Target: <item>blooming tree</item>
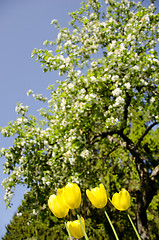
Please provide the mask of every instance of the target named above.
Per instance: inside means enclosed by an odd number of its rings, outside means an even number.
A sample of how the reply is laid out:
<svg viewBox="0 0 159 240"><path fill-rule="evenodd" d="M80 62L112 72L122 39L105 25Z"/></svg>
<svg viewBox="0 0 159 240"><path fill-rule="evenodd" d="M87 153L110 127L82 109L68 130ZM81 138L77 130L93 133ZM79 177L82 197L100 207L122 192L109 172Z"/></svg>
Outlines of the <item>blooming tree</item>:
<svg viewBox="0 0 159 240"><path fill-rule="evenodd" d="M148 232L146 210L157 193L159 177L158 152L159 141L158 136L159 131L158 127L159 119L158 113L159 107L158 97L159 73L159 62L157 48L159 37L159 14L155 14L155 8L153 4L147 7L143 7L140 2L136 3L130 0L105 0L102 7L99 0L88 0L79 10L70 14L72 18L69 28L61 28L56 19L51 22L59 29L59 33L55 41L45 41L46 49L34 49L32 55L37 57L44 68L44 72L57 70L65 79L58 82L56 91L53 84L48 87L51 93L49 100L41 95L36 95L29 91L28 95L32 94L35 98L49 105L40 110L40 119L28 114L28 107L18 103L16 110L19 115L16 121L10 122L7 127L1 129L1 133L6 137L14 136L14 145L7 149L1 149L1 156L5 156L4 172L10 175L2 183L6 190L5 201L9 204L16 184L24 184L33 189L38 196L46 195L53 188L61 187L69 180L79 183L87 188L101 181L106 184L107 188L113 190L125 185L136 199L136 210L137 228L142 239L151 239Z"/></svg>

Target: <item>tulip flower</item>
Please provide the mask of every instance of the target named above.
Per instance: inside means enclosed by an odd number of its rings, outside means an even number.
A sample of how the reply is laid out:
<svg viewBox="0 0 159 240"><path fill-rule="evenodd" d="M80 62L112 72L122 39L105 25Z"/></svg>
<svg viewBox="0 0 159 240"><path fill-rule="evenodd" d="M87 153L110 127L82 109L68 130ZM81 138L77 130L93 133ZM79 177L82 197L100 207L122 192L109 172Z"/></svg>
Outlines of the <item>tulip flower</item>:
<svg viewBox="0 0 159 240"><path fill-rule="evenodd" d="M93 205L94 206L97 208L104 208L106 206L107 202L107 196L105 188L103 184L99 184L99 187L93 188L92 190L88 190L87 188L86 193L86 194L89 199ZM110 224L115 236L117 240L119 240L119 239L114 228L112 223L105 209L104 212Z"/></svg>
<svg viewBox="0 0 159 240"><path fill-rule="evenodd" d="M64 217L68 214L69 208L65 206L61 198L62 197L58 195L54 195L54 194L50 196L48 201L48 205L50 209L55 216L59 218L63 218Z"/></svg>
<svg viewBox="0 0 159 240"><path fill-rule="evenodd" d="M74 183L68 183L64 188L60 189L57 190L58 194L60 194L62 198L65 205L70 209L75 209L79 207L81 202L81 191L78 185Z"/></svg>
<svg viewBox="0 0 159 240"><path fill-rule="evenodd" d="M115 193L112 198L112 201L110 200L112 204L113 204L115 208L121 211L126 211L130 206L130 195L128 191L125 189L123 187L119 193ZM137 236L139 240L141 240L141 239L133 222L131 219L130 215L127 212L127 215Z"/></svg>
<svg viewBox="0 0 159 240"><path fill-rule="evenodd" d="M122 188L122 189L119 193L115 193L112 198L112 201L110 200L112 204L113 204L115 208L121 211L123 211L127 210L130 206L130 195L128 191L126 189Z"/></svg>
<svg viewBox="0 0 159 240"><path fill-rule="evenodd" d="M86 192L87 196L93 205L94 206L97 208L102 208L106 206L107 202L107 196L105 188L103 184L99 184L99 187L93 188L92 190L88 190L87 188Z"/></svg>
<svg viewBox="0 0 159 240"><path fill-rule="evenodd" d="M72 222L71 221L67 222L67 225L71 235L72 236L75 238L79 239L83 237L84 235L81 225L79 221L80 220L76 220ZM85 224L84 219L85 218L81 217L81 221L84 228L85 230Z"/></svg>

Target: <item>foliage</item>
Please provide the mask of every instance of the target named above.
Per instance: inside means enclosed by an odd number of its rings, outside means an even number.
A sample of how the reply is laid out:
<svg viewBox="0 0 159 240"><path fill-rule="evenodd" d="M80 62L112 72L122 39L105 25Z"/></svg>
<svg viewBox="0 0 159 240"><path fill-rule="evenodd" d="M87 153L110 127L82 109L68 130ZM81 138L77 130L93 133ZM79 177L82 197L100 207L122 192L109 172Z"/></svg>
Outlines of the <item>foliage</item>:
<svg viewBox="0 0 159 240"><path fill-rule="evenodd" d="M69 14L72 18L69 28L61 28L56 19L51 22L60 30L56 41L45 41L45 45L54 50L34 49L33 54L44 68L44 72L57 70L60 76L65 76L65 80L58 81L58 88L54 91L54 85L49 85L50 99L46 99L41 95L32 95L37 99L48 104L48 106L40 109L40 121L36 117L28 114L28 107L19 103L16 108L16 112L20 115L17 120L9 123L7 127L1 129L1 133L6 137L15 136L14 145L7 149L1 149L1 156L5 156L4 172L10 176L1 183L6 190L5 201L9 205L16 184L25 184L35 192L36 200L39 204L48 198L48 194L52 193L59 187L63 187L69 180L78 183L83 190L94 186L101 182L106 186L109 196L118 191L123 187L128 189L132 197L132 211L136 212L137 226L142 239L150 239L147 224L146 210L158 191L159 171L158 159L159 133L158 125L159 121L158 111L159 107L158 97L159 83L159 62L157 49L159 36L159 14L155 14L155 8L153 4L146 8L141 5L130 0L105 0L103 8L98 0L89 0L84 2L79 10ZM152 206L154 213L159 209ZM28 95L33 93L29 90Z"/></svg>
<svg viewBox="0 0 159 240"><path fill-rule="evenodd" d="M16 214L14 215L12 220L10 223L6 228L6 233L4 237L1 239L6 240L15 240L17 239L22 240L26 239L27 240L43 240L48 239L46 240L59 239L68 239L66 230L65 229L63 222L63 220L59 220L55 217L53 215L52 217L50 212L48 212L48 216L47 217L45 213L45 219L43 216L43 212L42 208L37 206L36 204L34 195L32 191L25 195L25 199L19 207ZM33 206L30 206L30 202L32 202Z"/></svg>

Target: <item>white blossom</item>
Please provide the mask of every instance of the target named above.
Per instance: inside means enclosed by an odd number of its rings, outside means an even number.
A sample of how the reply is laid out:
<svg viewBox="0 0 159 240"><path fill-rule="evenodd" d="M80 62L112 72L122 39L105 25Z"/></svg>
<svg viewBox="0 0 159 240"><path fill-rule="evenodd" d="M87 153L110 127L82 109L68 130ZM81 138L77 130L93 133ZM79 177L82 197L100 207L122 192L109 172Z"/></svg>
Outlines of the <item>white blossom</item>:
<svg viewBox="0 0 159 240"><path fill-rule="evenodd" d="M55 20L54 18L51 22L51 24L56 24L57 22L56 18Z"/></svg>
<svg viewBox="0 0 159 240"><path fill-rule="evenodd" d="M147 14L144 16L143 17L141 20L142 22L147 23L150 21L148 14Z"/></svg>
<svg viewBox="0 0 159 240"><path fill-rule="evenodd" d="M106 54L109 56L113 55L113 53L114 52L110 51Z"/></svg>
<svg viewBox="0 0 159 240"><path fill-rule="evenodd" d="M95 94L90 93L92 94L88 94L85 96L85 100L90 101L93 99L96 99L97 97L97 95Z"/></svg>
<svg viewBox="0 0 159 240"><path fill-rule="evenodd" d="M155 102L155 98L153 97L151 97L150 101L151 103Z"/></svg>
<svg viewBox="0 0 159 240"><path fill-rule="evenodd" d="M119 76L118 75L114 75L113 77L112 75L112 81L114 82L118 80L119 78Z"/></svg>
<svg viewBox="0 0 159 240"><path fill-rule="evenodd" d="M54 104L54 111L56 112L58 108L57 104L55 102Z"/></svg>
<svg viewBox="0 0 159 240"><path fill-rule="evenodd" d="M79 93L79 94L83 94L87 92L86 91L84 88L82 88Z"/></svg>
<svg viewBox="0 0 159 240"><path fill-rule="evenodd" d="M44 140L44 144L45 146L48 145L48 141Z"/></svg>
<svg viewBox="0 0 159 240"><path fill-rule="evenodd" d="M69 150L64 154L65 156L66 157L72 156L71 155L71 151Z"/></svg>
<svg viewBox="0 0 159 240"><path fill-rule="evenodd" d="M121 51L125 50L125 48L124 43L121 43L120 45L120 49Z"/></svg>
<svg viewBox="0 0 159 240"><path fill-rule="evenodd" d="M97 62L93 61L92 63L91 61L91 65L93 68L97 67Z"/></svg>
<svg viewBox="0 0 159 240"><path fill-rule="evenodd" d="M69 161L71 165L75 162L75 159L72 157L67 159L69 160Z"/></svg>
<svg viewBox="0 0 159 240"><path fill-rule="evenodd" d="M5 148L2 147L0 150L0 151L3 155L5 152Z"/></svg>
<svg viewBox="0 0 159 240"><path fill-rule="evenodd" d="M61 102L62 111L63 110L65 110L66 100L64 97Z"/></svg>
<svg viewBox="0 0 159 240"><path fill-rule="evenodd" d="M75 173L74 175L70 177L72 183L73 182L77 184L81 183L80 182L79 176Z"/></svg>
<svg viewBox="0 0 159 240"><path fill-rule="evenodd" d="M114 107L115 106L116 106L120 105L124 103L124 99L120 96L118 96L115 101Z"/></svg>
<svg viewBox="0 0 159 240"><path fill-rule="evenodd" d="M116 40L113 40L111 44L110 45L110 49L114 48L116 45Z"/></svg>
<svg viewBox="0 0 159 240"><path fill-rule="evenodd" d="M142 85L143 83L146 87L148 84L149 83L144 80L145 79L141 79Z"/></svg>
<svg viewBox="0 0 159 240"><path fill-rule="evenodd" d="M95 76L91 76L90 78L91 82L96 82L97 80Z"/></svg>
<svg viewBox="0 0 159 240"><path fill-rule="evenodd" d="M2 128L1 133L3 135L7 135L8 131L6 129Z"/></svg>
<svg viewBox="0 0 159 240"><path fill-rule="evenodd" d="M82 156L80 157L87 158L89 155L89 151L86 149L82 151L80 155Z"/></svg>
<svg viewBox="0 0 159 240"><path fill-rule="evenodd" d="M123 85L128 89L130 89L131 88L131 84L128 82L127 82Z"/></svg>
<svg viewBox="0 0 159 240"><path fill-rule="evenodd" d="M37 213L35 209L33 209L33 215L37 215Z"/></svg>
<svg viewBox="0 0 159 240"><path fill-rule="evenodd" d="M19 212L15 215L18 217L22 216L22 214L23 213Z"/></svg>
<svg viewBox="0 0 159 240"><path fill-rule="evenodd" d="M139 71L140 69L138 65L136 65L132 67L134 68L132 69Z"/></svg>
<svg viewBox="0 0 159 240"><path fill-rule="evenodd" d="M34 92L30 89L27 91L27 94L28 96Z"/></svg>
<svg viewBox="0 0 159 240"><path fill-rule="evenodd" d="M101 22L101 24L100 25L104 27L105 29L107 25L106 22Z"/></svg>
<svg viewBox="0 0 159 240"><path fill-rule="evenodd" d="M81 72L82 71L78 70L77 71L75 74L76 77L80 76Z"/></svg>
<svg viewBox="0 0 159 240"><path fill-rule="evenodd" d="M22 124L23 121L22 118L17 118L16 124L17 123L18 125Z"/></svg>
<svg viewBox="0 0 159 240"><path fill-rule="evenodd" d="M69 83L67 86L69 89L74 90L74 84L73 83Z"/></svg>
<svg viewBox="0 0 159 240"><path fill-rule="evenodd" d="M121 89L117 88L116 89L112 91L113 96L117 96L121 95L122 91Z"/></svg>
<svg viewBox="0 0 159 240"><path fill-rule="evenodd" d="M112 123L110 124L115 124L120 120L118 118L114 118L112 115L110 118L107 118L106 123L110 123L108 124Z"/></svg>

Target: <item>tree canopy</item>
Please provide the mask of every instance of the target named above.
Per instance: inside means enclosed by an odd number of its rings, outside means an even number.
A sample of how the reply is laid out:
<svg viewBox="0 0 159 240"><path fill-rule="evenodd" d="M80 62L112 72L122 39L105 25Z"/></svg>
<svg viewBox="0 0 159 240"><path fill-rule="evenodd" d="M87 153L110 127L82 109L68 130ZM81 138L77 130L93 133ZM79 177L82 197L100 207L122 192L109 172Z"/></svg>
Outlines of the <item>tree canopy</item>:
<svg viewBox="0 0 159 240"><path fill-rule="evenodd" d="M157 197L159 182L159 167L158 163L159 131L158 125L159 121L159 104L158 100L159 82L159 61L157 48L159 39L159 14L155 14L155 8L153 4L144 8L140 2L136 3L131 0L106 0L102 2L95 0L90 0L83 2L79 10L70 14L72 19L69 27L62 28L56 19L51 22L59 29L59 33L55 41L44 41L45 49L34 49L32 56L36 56L45 71L58 71L60 76L63 76L64 80L58 81L58 86L56 90L53 85L49 85L50 95L48 99L40 94L35 95L31 90L27 93L44 103L44 107L39 110L40 114L39 118L30 114L28 106L17 105L16 110L19 115L16 121L10 122L7 127L1 129L1 133L6 137L14 136L14 145L7 149L1 149L1 156L5 156L4 172L10 175L2 183L6 190L5 201L9 205L16 184L25 184L35 192L37 203L46 203L49 194L69 181L77 182L84 193L87 188L93 187L100 182L105 184L109 196L123 187L127 188L132 197L132 213L137 222L137 228L142 239L150 239L151 227L148 228L146 211L151 208L153 213L158 212L159 208L154 206L153 202L158 205ZM151 221L155 221L152 216Z"/></svg>

